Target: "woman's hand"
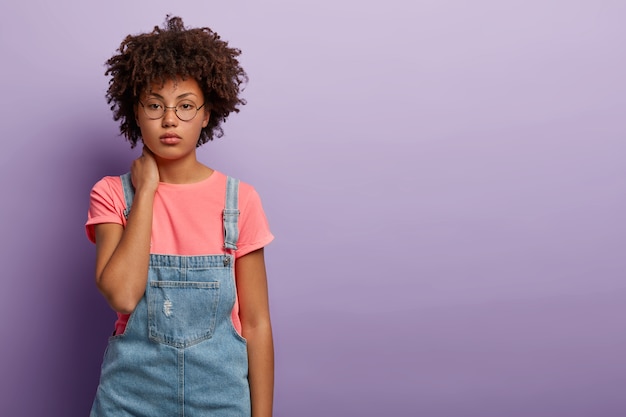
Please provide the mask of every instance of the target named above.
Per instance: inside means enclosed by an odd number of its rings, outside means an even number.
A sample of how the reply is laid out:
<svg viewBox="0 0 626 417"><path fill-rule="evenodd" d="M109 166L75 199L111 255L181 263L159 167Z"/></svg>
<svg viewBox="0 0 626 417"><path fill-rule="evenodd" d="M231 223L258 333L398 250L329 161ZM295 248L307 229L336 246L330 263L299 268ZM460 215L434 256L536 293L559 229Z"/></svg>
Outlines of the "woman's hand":
<svg viewBox="0 0 626 417"><path fill-rule="evenodd" d="M120 224L110 223L99 224L95 226L96 239L96 282L98 287L111 307L117 312L128 314L132 312L143 295L145 290L147 280L150 251L150 244L153 215L153 204L160 177L157 165L153 153L145 146L141 156L132 162L131 169L131 176L135 191L135 195L125 230Z"/></svg>
<svg viewBox="0 0 626 417"><path fill-rule="evenodd" d="M160 180L158 168L153 153L144 145L141 156L133 161L131 168L131 176L133 185L137 191L143 190L155 192L158 186L159 180Z"/></svg>

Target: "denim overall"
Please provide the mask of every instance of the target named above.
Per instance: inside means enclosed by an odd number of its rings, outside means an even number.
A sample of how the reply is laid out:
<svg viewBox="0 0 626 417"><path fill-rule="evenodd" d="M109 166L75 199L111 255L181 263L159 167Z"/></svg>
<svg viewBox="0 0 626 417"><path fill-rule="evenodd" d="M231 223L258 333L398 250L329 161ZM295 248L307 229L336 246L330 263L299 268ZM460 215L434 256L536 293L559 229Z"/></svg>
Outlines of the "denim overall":
<svg viewBox="0 0 626 417"><path fill-rule="evenodd" d="M231 315L236 295L234 272L234 253L238 236L238 180L228 177L225 208L223 212L224 254L189 256L151 254L146 292L130 316L124 333L110 337L104 356L99 384L90 417L126 416L139 417L194 417L198 416L237 417L250 416L250 402L246 340L233 328ZM131 207L134 193L128 173L122 176L127 209Z"/></svg>

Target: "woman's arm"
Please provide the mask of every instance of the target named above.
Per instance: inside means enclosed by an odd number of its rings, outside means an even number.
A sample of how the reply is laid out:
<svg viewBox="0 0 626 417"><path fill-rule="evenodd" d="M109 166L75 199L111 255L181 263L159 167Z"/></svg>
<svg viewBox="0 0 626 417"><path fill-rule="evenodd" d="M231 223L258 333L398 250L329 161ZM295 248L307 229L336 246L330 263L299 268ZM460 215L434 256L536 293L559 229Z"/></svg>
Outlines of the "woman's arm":
<svg viewBox="0 0 626 417"><path fill-rule="evenodd" d="M96 282L97 286L111 307L116 311L127 314L133 311L145 291L148 272L154 196L158 186L159 178L157 166L150 152L145 147L142 156L133 162L131 169L133 182L136 190L132 208L129 215L125 230L121 225L109 223L95 225L96 249Z"/></svg>
<svg viewBox="0 0 626 417"><path fill-rule="evenodd" d="M249 368L249 380L251 395L252 417L272 417L273 404L274 372L274 362L273 341L269 309L267 282L263 247L237 259L235 267L243 337L247 340Z"/></svg>

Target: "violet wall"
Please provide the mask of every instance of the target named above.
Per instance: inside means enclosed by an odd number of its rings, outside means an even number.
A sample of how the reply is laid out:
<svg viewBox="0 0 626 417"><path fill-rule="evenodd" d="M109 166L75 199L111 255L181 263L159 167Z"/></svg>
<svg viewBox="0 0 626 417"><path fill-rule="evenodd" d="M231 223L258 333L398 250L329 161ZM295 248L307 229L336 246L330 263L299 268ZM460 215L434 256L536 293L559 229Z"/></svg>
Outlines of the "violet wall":
<svg viewBox="0 0 626 417"><path fill-rule="evenodd" d="M137 155L118 134L103 95L107 86L103 64L127 34L150 30L170 13L182 16L188 26L210 26L243 52L242 61L251 79L244 94L249 104L225 124L226 137L201 147L200 158L209 165L256 185L277 238L267 249L277 359L276 416L579 417L626 416L625 221L626 2L614 0L335 1L94 1L5 1L0 28L2 144L0 162L2 234L0 312L2 330L0 416L86 416L97 384L100 362L114 317L93 284L94 249L83 232L90 187L102 176L123 173Z"/></svg>

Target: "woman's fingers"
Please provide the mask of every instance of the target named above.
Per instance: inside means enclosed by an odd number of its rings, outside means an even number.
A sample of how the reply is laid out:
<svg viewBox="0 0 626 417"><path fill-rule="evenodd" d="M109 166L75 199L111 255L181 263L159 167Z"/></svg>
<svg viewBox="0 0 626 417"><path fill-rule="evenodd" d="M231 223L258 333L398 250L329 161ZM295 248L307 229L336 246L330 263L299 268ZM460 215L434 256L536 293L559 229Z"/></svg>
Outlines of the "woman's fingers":
<svg viewBox="0 0 626 417"><path fill-rule="evenodd" d="M152 152L145 146L142 148L142 154L132 162L131 171L132 182L135 188L137 189L141 187L146 186L154 190L157 188L159 180L158 168Z"/></svg>

